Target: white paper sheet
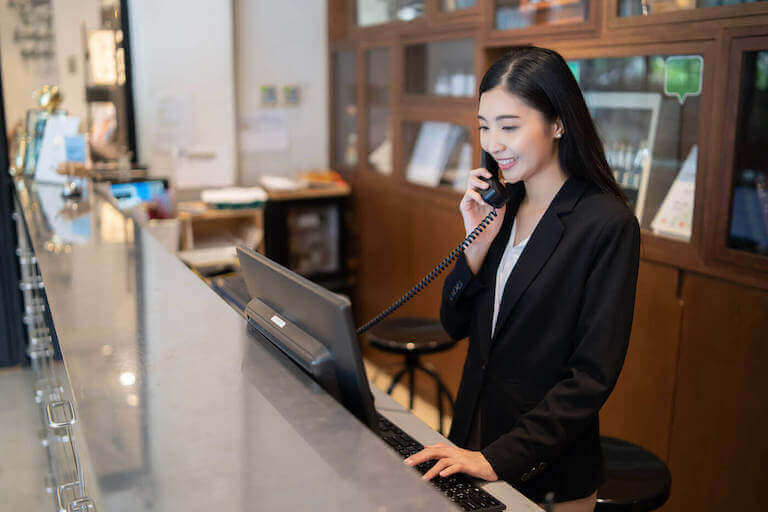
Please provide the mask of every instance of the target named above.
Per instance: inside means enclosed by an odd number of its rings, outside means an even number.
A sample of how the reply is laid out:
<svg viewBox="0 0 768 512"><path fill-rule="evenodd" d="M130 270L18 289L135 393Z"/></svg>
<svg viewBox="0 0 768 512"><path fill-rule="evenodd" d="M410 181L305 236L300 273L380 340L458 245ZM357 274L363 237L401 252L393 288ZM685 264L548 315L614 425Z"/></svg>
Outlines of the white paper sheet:
<svg viewBox="0 0 768 512"><path fill-rule="evenodd" d="M241 116L240 125L240 152L279 151L289 150L289 134L285 112L280 109L261 110L255 114Z"/></svg>
<svg viewBox="0 0 768 512"><path fill-rule="evenodd" d="M58 174L56 171L60 163L66 160L66 151L65 138L69 136L73 136L77 134L80 123L80 118L75 116L58 116L53 116L47 120L41 147L36 167L35 179L39 181L53 183L64 183L66 180L66 176Z"/></svg>

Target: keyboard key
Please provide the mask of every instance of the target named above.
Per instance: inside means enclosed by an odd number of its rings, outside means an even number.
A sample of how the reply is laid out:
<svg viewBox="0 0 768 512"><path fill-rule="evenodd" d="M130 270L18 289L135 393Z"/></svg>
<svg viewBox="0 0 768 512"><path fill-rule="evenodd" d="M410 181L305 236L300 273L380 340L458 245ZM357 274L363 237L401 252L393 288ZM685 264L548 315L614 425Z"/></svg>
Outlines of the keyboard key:
<svg viewBox="0 0 768 512"><path fill-rule="evenodd" d="M475 486L467 476L462 474L455 474L445 478L438 476L434 477L431 481L447 498L465 510L484 512L498 512L506 509L505 505L483 490ZM402 457L406 458L422 450L424 446L416 441L398 427L378 413L378 428L380 437L399 453ZM414 468L422 474L426 473L437 461L431 460L418 465Z"/></svg>

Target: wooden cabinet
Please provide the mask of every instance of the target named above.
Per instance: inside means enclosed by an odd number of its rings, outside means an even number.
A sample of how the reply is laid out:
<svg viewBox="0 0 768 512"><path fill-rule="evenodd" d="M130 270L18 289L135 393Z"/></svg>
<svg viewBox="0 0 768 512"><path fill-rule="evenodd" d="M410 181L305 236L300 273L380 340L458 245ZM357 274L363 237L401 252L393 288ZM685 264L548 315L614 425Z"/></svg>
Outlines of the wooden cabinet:
<svg viewBox="0 0 768 512"><path fill-rule="evenodd" d="M642 444L668 463L672 472L672 495L664 510L720 510L741 507L766 508L760 491L765 478L759 468L767 450L768 418L759 403L765 379L765 345L768 317L768 211L768 162L765 158L768 81L768 1L744 3L697 0L674 2L650 0L592 0L574 1L478 0L459 10L458 1L424 0L419 17L362 27L354 20L360 0L329 1L330 56L356 51L357 151L362 157L349 175L352 185L358 255L355 313L361 323L389 305L440 261L463 237L456 172L466 172L456 154L428 180L413 179L412 169L425 126L435 125L457 136L453 151L469 144L471 167L479 165L476 88L488 66L515 44L533 44L558 50L569 63L599 124L616 176L633 194L642 229L641 260L634 325L628 356L616 389L601 412L602 432ZM683 196L693 207L686 230L660 229L663 204L681 184L687 190ZM467 347L461 342L451 351L429 358L455 393ZM435 282L402 310L403 315L438 316L441 281ZM475 90L470 97L461 92L468 70L473 69ZM380 154L382 140L391 143L386 157ZM385 173L377 162L392 161ZM432 389L424 389L424 399L433 399ZM332 102L349 102L348 97L334 97ZM445 52L454 43L462 48Z"/></svg>

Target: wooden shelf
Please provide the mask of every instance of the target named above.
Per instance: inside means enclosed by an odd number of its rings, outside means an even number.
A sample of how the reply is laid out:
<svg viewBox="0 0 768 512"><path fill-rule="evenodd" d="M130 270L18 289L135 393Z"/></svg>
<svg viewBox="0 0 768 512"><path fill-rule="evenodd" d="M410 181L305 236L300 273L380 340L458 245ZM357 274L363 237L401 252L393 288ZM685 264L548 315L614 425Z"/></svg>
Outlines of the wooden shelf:
<svg viewBox="0 0 768 512"><path fill-rule="evenodd" d="M340 49L356 51L358 165L352 171L353 237L359 260L355 306L357 317L372 317L418 280L465 235L458 210L461 192L412 184L405 179L409 141L404 139L403 123L432 120L454 123L469 127L475 165L479 164L479 139L476 128L477 97L456 98L406 93L405 46L468 37L475 40L474 79L478 85L487 67L513 45L532 44L553 49L569 60L654 55L702 55L704 62L701 93L695 113L684 111L691 134L676 134L681 154L694 142L698 147L692 238L688 243L661 237L644 228L642 236L640 273L630 351L618 386L601 413L602 433L627 439L651 449L669 463L675 482L667 508L716 512L718 503L729 503L730 508L753 508L761 491L761 476L753 471L766 447L765 440L750 433L768 429L768 417L752 407L735 414L729 403L752 403L753 391L766 383L764 377L756 380L768 330L768 258L729 249L725 245L733 183L733 153L738 105L740 52L768 39L768 1L621 18L618 14L618 0L588 0L587 20L509 30L495 29L494 0L478 0L476 7L466 12L440 13L438 0L426 0L426 15L417 22L386 24L365 29L353 26L354 0L331 0L330 52ZM385 175L372 170L367 160L368 119L365 50L379 45L389 48L388 130L392 133L392 173ZM457 388L466 348L461 346L432 360L453 392ZM403 315L437 316L442 280L437 281L403 309ZM723 382L732 382L727 395L720 386L706 385L708 399L702 402L691 382L704 386L710 373ZM556 4L579 4L572 0L523 1L524 8L542 10ZM758 450L748 449L737 438L759 443ZM727 474L722 473L721 460L733 461ZM702 452L699 442L690 440L715 440ZM705 496L699 492L702 485L712 491ZM724 422L710 421L712 417L731 418Z"/></svg>

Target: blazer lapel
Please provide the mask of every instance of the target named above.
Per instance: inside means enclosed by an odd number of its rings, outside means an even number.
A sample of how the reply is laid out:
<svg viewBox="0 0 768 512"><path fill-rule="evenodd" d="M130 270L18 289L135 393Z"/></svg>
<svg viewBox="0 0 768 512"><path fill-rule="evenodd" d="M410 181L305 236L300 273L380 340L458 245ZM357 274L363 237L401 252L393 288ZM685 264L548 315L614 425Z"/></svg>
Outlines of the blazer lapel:
<svg viewBox="0 0 768 512"><path fill-rule="evenodd" d="M482 351L485 355L490 351L491 331L491 325L493 317L493 309L496 280L496 271L509 239L515 215L524 195L525 190L522 183L506 185L510 195L502 226L498 234L490 246L481 270L483 281L488 284L489 294L488 299L481 309L477 312L480 320L479 325L482 330L478 339L483 342Z"/></svg>
<svg viewBox="0 0 768 512"><path fill-rule="evenodd" d="M492 344L502 331L505 323L521 297L525 291L554 251L562 237L564 227L559 215L571 211L586 188L587 182L571 177L562 186L537 225L506 283L497 320L497 326Z"/></svg>

